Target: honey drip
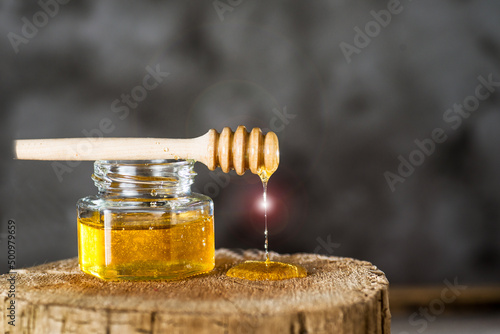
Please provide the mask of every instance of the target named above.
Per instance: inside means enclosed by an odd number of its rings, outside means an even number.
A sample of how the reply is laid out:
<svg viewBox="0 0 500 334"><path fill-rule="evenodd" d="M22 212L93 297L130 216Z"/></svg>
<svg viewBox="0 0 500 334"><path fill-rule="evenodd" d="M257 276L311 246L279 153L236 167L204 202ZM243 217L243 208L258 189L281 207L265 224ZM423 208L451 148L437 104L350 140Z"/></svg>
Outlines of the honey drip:
<svg viewBox="0 0 500 334"><path fill-rule="evenodd" d="M286 279L306 277L307 273L306 269L298 265L278 262L270 260L269 251L268 219L267 214L267 186L270 177L274 171L269 171L261 167L258 174L261 179L263 186L263 194L264 216L265 226L264 233L265 241L264 245L265 253L265 261L246 261L231 268L226 275L232 277L256 281L265 280L282 280Z"/></svg>
<svg viewBox="0 0 500 334"><path fill-rule="evenodd" d="M261 175L261 178L263 186L263 202L264 210L265 228L264 232L265 240L265 244L264 244L266 260L264 261L268 262L270 261L269 254L268 243L269 239L268 234L268 226L267 205L267 190L268 178L263 179Z"/></svg>

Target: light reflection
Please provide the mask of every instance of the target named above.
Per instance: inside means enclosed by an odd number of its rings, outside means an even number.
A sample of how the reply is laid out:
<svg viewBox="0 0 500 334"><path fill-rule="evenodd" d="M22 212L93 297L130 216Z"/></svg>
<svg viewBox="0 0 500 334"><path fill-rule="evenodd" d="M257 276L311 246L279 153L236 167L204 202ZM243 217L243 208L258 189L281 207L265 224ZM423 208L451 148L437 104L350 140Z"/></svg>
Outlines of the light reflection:
<svg viewBox="0 0 500 334"><path fill-rule="evenodd" d="M269 198L267 199L263 199L259 201L258 205L261 209L265 210L270 208L270 204L271 204L269 200Z"/></svg>

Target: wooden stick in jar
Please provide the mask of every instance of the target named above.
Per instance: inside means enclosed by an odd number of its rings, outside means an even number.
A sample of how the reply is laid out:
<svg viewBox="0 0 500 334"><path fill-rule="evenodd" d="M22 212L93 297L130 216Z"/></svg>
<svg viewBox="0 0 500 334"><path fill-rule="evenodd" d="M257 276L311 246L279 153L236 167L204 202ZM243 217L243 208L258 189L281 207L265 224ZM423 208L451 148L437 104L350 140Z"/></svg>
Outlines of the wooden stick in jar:
<svg viewBox="0 0 500 334"><path fill-rule="evenodd" d="M15 140L14 144L15 158L29 160L142 160L165 159L191 159L204 163L211 171L220 166L225 173L234 168L240 176L248 169L253 173L257 174L263 169L273 172L277 169L279 162L279 145L277 135L273 132L268 132L265 136L259 128L253 128L249 134L244 126L239 126L234 133L229 127L225 127L220 134L216 130L212 129L200 137L187 139L149 138L75 138Z"/></svg>

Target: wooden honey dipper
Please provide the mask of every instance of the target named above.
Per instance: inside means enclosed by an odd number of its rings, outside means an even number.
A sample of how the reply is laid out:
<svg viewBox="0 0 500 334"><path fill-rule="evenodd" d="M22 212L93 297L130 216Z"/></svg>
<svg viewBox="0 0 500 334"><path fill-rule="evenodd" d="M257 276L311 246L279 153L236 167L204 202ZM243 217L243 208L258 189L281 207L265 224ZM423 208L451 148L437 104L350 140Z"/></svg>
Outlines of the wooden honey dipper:
<svg viewBox="0 0 500 334"><path fill-rule="evenodd" d="M277 169L279 162L279 145L277 135L273 132L269 132L264 136L260 128L253 128L249 134L244 126L238 126L237 130L233 133L229 127L225 127L220 134L216 130L212 129L202 136L190 139L142 138L75 138L15 140L14 149L16 159L32 160L142 160L165 159L190 159L201 162L211 170L216 169L219 165L225 173L234 168L238 175L242 175L249 168L253 174L259 174L262 169L271 173Z"/></svg>

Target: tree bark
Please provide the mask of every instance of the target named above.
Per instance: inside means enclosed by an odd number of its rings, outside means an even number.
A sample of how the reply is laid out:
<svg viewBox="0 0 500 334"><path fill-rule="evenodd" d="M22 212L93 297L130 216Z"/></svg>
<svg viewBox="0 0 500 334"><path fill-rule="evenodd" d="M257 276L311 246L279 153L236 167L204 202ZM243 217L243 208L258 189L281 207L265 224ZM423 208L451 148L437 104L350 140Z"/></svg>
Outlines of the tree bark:
<svg viewBox="0 0 500 334"><path fill-rule="evenodd" d="M271 252L272 260L299 264L307 269L309 275L305 278L277 281L246 281L225 276L226 271L235 264L248 259L263 259L262 252L247 251L239 253L225 249L216 251L216 268L210 273L179 281L108 282L83 274L78 267L77 259L64 260L30 268L20 269L13 273L0 276L1 299L3 303L0 312L0 328L6 333L116 333L120 334L137 333L257 333L261 334L298 333L368 333L385 334L390 333L390 314L388 300L388 282L383 272L368 262L348 258L330 257L312 254L279 255ZM9 305L15 300L15 327L9 324ZM12 281L8 282L8 277L15 277L15 299L8 296Z"/></svg>

